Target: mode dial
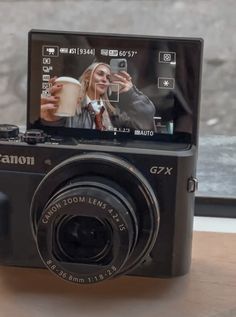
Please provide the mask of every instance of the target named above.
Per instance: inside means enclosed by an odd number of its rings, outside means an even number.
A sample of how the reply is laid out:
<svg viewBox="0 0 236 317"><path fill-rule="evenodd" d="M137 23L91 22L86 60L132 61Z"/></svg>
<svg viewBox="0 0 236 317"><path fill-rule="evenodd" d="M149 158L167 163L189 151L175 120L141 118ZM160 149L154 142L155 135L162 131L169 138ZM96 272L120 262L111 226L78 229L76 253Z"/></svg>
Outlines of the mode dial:
<svg viewBox="0 0 236 317"><path fill-rule="evenodd" d="M5 124L0 124L0 139L7 139L14 138L18 137L19 131L19 127L15 125Z"/></svg>

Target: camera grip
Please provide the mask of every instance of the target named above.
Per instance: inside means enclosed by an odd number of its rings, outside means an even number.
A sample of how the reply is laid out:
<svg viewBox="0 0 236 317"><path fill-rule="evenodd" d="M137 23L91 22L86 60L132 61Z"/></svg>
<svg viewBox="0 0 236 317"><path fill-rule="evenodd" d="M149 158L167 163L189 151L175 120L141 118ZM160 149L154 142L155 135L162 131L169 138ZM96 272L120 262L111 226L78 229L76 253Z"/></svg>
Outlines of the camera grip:
<svg viewBox="0 0 236 317"><path fill-rule="evenodd" d="M10 218L9 219L10 212L10 205L9 200L6 194L0 192L0 257L1 261L6 258L10 251L9 244L9 236Z"/></svg>
<svg viewBox="0 0 236 317"><path fill-rule="evenodd" d="M7 196L4 193L0 192L0 240L4 239L7 235L9 226L9 210L10 212L9 200Z"/></svg>

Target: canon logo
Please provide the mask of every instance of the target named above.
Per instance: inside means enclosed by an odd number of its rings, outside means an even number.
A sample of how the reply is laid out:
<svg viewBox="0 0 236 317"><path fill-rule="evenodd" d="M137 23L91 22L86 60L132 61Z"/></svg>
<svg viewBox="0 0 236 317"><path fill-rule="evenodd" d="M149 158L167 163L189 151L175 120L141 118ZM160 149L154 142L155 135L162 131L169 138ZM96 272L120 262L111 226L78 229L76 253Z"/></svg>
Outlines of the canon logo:
<svg viewBox="0 0 236 317"><path fill-rule="evenodd" d="M31 165L29 166L35 165L35 157L23 156L12 155L8 155L0 154L0 163L5 164L23 165Z"/></svg>

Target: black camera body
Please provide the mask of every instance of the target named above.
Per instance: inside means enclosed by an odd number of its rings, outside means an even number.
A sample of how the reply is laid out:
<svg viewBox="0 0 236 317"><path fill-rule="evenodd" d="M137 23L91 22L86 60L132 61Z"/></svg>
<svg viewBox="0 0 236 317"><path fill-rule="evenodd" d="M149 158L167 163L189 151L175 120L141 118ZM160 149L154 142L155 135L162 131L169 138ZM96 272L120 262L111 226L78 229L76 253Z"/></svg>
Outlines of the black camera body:
<svg viewBox="0 0 236 317"><path fill-rule="evenodd" d="M28 104L27 129L21 133L16 125L0 125L0 264L12 266L46 268L59 277L67 281L79 284L90 284L126 274L151 277L173 277L187 273L190 267L194 205L194 194L197 187L196 168L202 47L202 40L77 33L34 30L29 33ZM76 99L76 111L72 118L60 118L55 115L60 97L55 98L55 93L65 88L56 86L55 76L69 77L70 86L80 74L80 92L80 99ZM124 59L126 68L116 75L116 83L119 87L116 99L109 100L111 63L115 64ZM94 97L97 105L103 108L98 121L96 115L91 116L85 101ZM155 128L155 118L159 118L162 130ZM69 93L64 106L72 103ZM150 62L142 65L142 61L148 58Z"/></svg>
<svg viewBox="0 0 236 317"><path fill-rule="evenodd" d="M191 254L192 228L194 204L196 147L190 148L177 143L171 150L168 146L152 143L148 146L141 142L132 142L124 144L113 141L103 141L102 144L88 143L69 144L68 139L57 144L55 140L33 145L28 144L18 139L1 141L0 169L0 221L1 225L0 238L0 264L29 267L45 267L38 253L31 229L36 233L33 219L40 208L38 204L46 205L45 200L49 200L60 188L68 186L74 178L96 176L98 180L106 178L115 183L127 193L136 185L132 177L137 178L140 182L140 192L130 192L132 202L139 198L133 195L143 195L149 202L148 208L153 208L153 216L148 215L147 210L142 210L139 217L140 226L146 221L154 222L148 225L153 232L149 242L148 251L139 262L128 274L153 277L168 277L180 275L186 273L189 269ZM106 278L105 274L91 275L87 273L88 277L72 277L77 281L87 283ZM44 261L50 261L48 267L56 265L48 254ZM66 270L56 268L52 270L58 274L64 274ZM46 176L51 180L52 184L41 183ZM63 173L56 170L51 172L63 163ZM115 273L105 265L108 274ZM116 210L113 218L122 211ZM101 201L106 201L106 197L97 199ZM38 186L46 191L41 193ZM144 176L139 180L139 172ZM39 197L34 197L37 190ZM91 200L96 196L91 193ZM63 201L70 199L70 195ZM75 205L80 203L76 200ZM49 187L53 184L53 188Z"/></svg>

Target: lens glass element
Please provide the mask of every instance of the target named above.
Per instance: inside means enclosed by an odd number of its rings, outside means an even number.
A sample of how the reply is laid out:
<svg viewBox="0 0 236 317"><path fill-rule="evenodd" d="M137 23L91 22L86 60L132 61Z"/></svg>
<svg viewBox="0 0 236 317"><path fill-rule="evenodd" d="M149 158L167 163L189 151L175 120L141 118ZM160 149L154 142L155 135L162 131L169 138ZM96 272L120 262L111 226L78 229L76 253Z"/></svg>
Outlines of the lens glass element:
<svg viewBox="0 0 236 317"><path fill-rule="evenodd" d="M98 262L107 255L111 248L111 231L108 224L96 218L81 216L76 216L72 217L67 217L63 219L61 223L58 224L57 229L57 239L56 243L61 252L60 252L65 259L74 262L84 263L82 262L96 263Z"/></svg>

